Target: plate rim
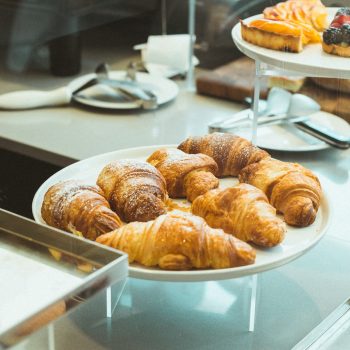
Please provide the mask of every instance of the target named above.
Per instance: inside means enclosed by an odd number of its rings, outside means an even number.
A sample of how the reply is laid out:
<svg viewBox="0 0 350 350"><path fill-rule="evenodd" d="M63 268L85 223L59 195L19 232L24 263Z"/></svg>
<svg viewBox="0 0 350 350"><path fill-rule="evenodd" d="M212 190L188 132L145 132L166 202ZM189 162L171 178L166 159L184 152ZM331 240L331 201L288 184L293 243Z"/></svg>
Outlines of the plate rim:
<svg viewBox="0 0 350 350"><path fill-rule="evenodd" d="M172 271L157 269L139 267L134 265L129 265L129 277L147 280L174 282L191 282L208 281L232 279L246 276L270 270L286 264L294 260L304 254L318 243L326 234L330 225L332 217L331 203L327 192L322 185L322 197L320 205L322 209L322 217L323 223L317 235L305 246L301 249L277 260L263 263L259 265L255 263L250 265L225 269L209 269L185 271ZM165 147L169 148L178 146L173 144L161 145L142 146L130 148L126 148L100 154L82 160L63 168L51 176L42 183L37 190L33 198L32 205L32 213L35 221L42 225L47 225L42 218L37 215L38 211L40 198L44 193L44 188L52 185L56 179L60 174L80 166L92 162L96 159L105 158L119 153L143 151L144 152L153 151L160 148Z"/></svg>

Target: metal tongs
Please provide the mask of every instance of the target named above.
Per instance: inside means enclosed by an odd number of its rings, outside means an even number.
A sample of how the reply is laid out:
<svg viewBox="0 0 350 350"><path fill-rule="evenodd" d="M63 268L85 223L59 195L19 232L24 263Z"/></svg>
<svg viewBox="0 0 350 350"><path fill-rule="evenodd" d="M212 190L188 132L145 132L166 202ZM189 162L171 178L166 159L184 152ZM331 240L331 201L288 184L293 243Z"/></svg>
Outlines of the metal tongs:
<svg viewBox="0 0 350 350"><path fill-rule="evenodd" d="M148 109L155 109L158 105L157 101L157 97L151 90L144 86L136 80L136 67L132 61L128 66L125 80L115 79L112 78L109 73L109 68L107 64L103 63L99 64L95 70L96 77L89 82L93 85L96 84L100 84L111 87L116 90L124 96L127 100L131 100L135 103L139 104L141 108ZM83 87L74 92L78 93L86 88Z"/></svg>
<svg viewBox="0 0 350 350"><path fill-rule="evenodd" d="M320 111L320 105L308 96L300 94L293 94L283 89L273 87L270 91L266 102L259 103L258 119L257 122L258 126L265 125L270 125L287 123L291 123L300 130L313 136L336 148L345 149L350 148L350 138L346 136L338 134L328 128L309 121L309 115L316 112ZM237 113L231 118L216 122L209 125L209 132L229 132L237 129L251 127L253 118L253 111L249 108Z"/></svg>
<svg viewBox="0 0 350 350"><path fill-rule="evenodd" d="M290 122L288 123L306 120L308 115L320 110L319 104L305 95L297 94L292 94L284 89L276 88L272 88L269 93L267 98L266 103L259 102L258 120L257 121L258 125L270 125ZM250 127L253 119L253 111L249 108L237 113L231 118L208 125L210 132L221 131L221 132L239 128Z"/></svg>

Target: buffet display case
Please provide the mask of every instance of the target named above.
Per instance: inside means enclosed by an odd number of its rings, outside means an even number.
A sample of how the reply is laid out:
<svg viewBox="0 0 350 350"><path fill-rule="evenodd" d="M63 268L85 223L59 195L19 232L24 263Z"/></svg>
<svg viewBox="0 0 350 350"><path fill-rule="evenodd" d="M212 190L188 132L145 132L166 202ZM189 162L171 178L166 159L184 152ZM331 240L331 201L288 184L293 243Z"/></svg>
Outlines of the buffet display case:
<svg viewBox="0 0 350 350"><path fill-rule="evenodd" d="M18 125L27 125L29 119L36 121L35 132L29 127L23 142L33 133L34 145L58 151L74 163L58 171L39 186L32 202L32 213L36 223L0 209L0 280L5 281L0 288L0 313L0 349L59 349L80 348L95 350L121 348L137 350L152 349L267 349L331 349L338 344L341 350L348 345L350 281L348 275L350 244L347 224L350 170L350 148L337 149L331 144L304 134L303 141L295 144L283 127L271 128L268 135L258 126L261 82L264 76L306 76L350 79L350 66L347 61L321 56L319 47L309 46L298 56L285 52L271 51L243 41L238 23L232 30L232 38L238 49L253 60L255 65L254 92L250 98L249 125L244 136L277 160L297 163L312 171L322 183L322 196L318 202L316 220L302 228L288 225L284 241L274 248L252 245L256 252L254 264L217 269L203 268L179 271L164 270L158 266L147 266L135 260L129 264L127 254L80 237L73 224L73 235L48 226L42 215L44 197L52 186L63 181L76 180L95 185L103 168L110 162L128 159L145 162L159 148L175 149L187 137L208 134L208 125L230 119L243 106L207 98L193 93L192 51L194 47L191 40L187 82L171 81L172 98L152 111L141 110L136 106L124 110L102 106L80 108L76 105L52 106L34 111L12 111L11 117L0 110L0 127L7 123L10 127L0 128L0 134L14 138ZM181 199L170 201L171 209L190 211L190 202ZM189 32L194 35L195 1L189 0ZM228 176L218 181L221 189L238 184L237 176ZM122 80L125 75L116 75L112 73L109 78ZM349 126L344 119L340 129L345 132ZM53 137L53 128L62 139ZM117 68L126 69L123 61ZM47 110L55 112L46 118ZM94 73L89 73L89 79L95 77ZM237 6L244 1L235 1Z"/></svg>

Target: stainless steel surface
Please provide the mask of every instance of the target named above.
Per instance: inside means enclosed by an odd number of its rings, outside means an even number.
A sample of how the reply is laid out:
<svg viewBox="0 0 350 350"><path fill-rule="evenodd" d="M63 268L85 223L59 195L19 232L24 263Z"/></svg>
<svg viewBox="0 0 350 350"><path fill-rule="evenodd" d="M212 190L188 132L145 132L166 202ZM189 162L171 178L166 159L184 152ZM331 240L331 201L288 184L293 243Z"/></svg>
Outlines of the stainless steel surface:
<svg viewBox="0 0 350 350"><path fill-rule="evenodd" d="M127 255L111 249L106 249L92 242L78 238L69 234L37 224L29 220L0 209L0 280L4 282L0 289L0 299L4 302L0 303L0 344L5 347L16 344L39 328L30 325L37 323L33 319L44 317L45 322L41 322L40 328L56 318L63 315L78 305L76 299L80 304L102 290L126 278L127 274ZM48 321L43 315L57 305L64 305L60 313Z"/></svg>

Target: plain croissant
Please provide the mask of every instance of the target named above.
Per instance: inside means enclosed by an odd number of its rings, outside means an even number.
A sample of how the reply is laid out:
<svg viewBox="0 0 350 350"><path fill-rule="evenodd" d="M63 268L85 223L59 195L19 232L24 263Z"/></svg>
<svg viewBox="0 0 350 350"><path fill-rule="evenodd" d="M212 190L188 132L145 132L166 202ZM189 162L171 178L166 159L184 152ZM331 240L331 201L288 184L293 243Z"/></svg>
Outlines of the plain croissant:
<svg viewBox="0 0 350 350"><path fill-rule="evenodd" d="M286 225L276 214L275 208L270 205L266 196L262 191L248 184L238 184L236 186L224 189L218 189L212 190L203 195L198 197L192 204L192 210L193 214L203 217L211 227L220 228L240 239L247 242L252 242L258 245L268 247L274 246L280 243L284 238L286 230Z"/></svg>
<svg viewBox="0 0 350 350"><path fill-rule="evenodd" d="M209 227L203 219L192 214L175 211L161 216L154 220L146 223L138 222L130 223L112 232L104 234L98 238L97 242L116 248L128 253L130 264L134 261L146 266L158 266L163 269L172 270L187 270L193 268L226 268L252 264L255 260L256 252L250 245L226 233L222 230Z"/></svg>
<svg viewBox="0 0 350 350"><path fill-rule="evenodd" d="M94 240L100 235L115 229L121 226L121 221L117 214L112 211L106 199L104 198L102 190L97 185L87 185L80 181L72 180L67 180L56 184L49 188L44 197L41 209L41 213L42 217L48 225L71 232L80 234L89 239Z"/></svg>
<svg viewBox="0 0 350 350"><path fill-rule="evenodd" d="M318 179L311 171L296 163L285 162L270 158L262 160L258 163L250 165L243 169L239 176L240 182L246 182L262 190L267 196L270 202L279 212L283 213L285 221L291 225L304 227L313 223L315 219L320 203L322 192L320 183Z"/></svg>
<svg viewBox="0 0 350 350"><path fill-rule="evenodd" d="M190 137L180 144L177 148L187 153L203 153L213 158L216 162L219 169L217 175L218 177L229 176L237 176L241 170L246 166L253 163L259 162L260 160L270 156L267 152L260 149L247 140L235 135L224 133L214 133L199 137Z"/></svg>
<svg viewBox="0 0 350 350"><path fill-rule="evenodd" d="M164 148L156 151L146 160L158 169L164 177L166 181L168 194L172 198L181 198L186 197L189 201L193 201L195 198L211 189L219 187L219 181L214 175L218 170L216 162L209 156L202 154L188 154L176 149L168 149Z"/></svg>
<svg viewBox="0 0 350 350"><path fill-rule="evenodd" d="M146 162L135 160L118 160L108 164L103 168L98 177L97 183L103 190L112 208L125 222L138 221L146 221L151 220L166 212L166 207L164 202L167 198L166 183L160 172L154 167Z"/></svg>

